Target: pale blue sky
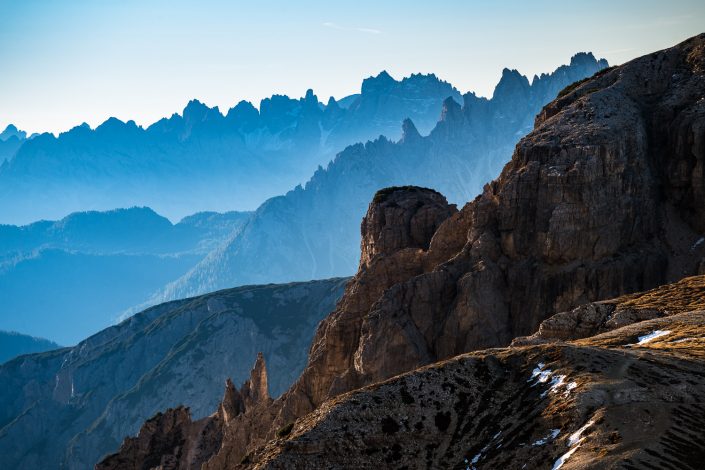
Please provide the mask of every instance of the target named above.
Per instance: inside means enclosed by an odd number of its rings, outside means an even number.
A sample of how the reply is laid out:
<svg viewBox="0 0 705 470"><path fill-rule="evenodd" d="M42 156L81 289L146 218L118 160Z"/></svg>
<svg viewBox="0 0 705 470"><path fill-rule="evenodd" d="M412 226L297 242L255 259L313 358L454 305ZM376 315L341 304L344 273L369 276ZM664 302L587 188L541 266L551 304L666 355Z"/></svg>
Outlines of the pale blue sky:
<svg viewBox="0 0 705 470"><path fill-rule="evenodd" d="M84 121L94 126L111 116L145 125L179 110L193 97L225 110L244 98L258 104L260 99L277 92L299 97L312 87L321 100L357 92L363 78L385 69L398 78L414 72L434 72L460 89L489 96L505 65L530 76L556 68L577 51L591 51L615 65L654 50L664 48L705 30L705 4L702 0L660 1L604 1L576 2L539 0L527 1L374 1L334 2L330 1L118 0L0 0L0 129L11 122L30 132L65 130Z"/></svg>

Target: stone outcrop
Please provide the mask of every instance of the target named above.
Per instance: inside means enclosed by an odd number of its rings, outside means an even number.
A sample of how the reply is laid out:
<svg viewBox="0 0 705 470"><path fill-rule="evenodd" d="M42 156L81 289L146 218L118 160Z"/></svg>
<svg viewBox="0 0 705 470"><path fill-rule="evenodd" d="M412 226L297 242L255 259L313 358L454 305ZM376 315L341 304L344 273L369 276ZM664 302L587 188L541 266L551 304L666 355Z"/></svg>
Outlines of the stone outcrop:
<svg viewBox="0 0 705 470"><path fill-rule="evenodd" d="M442 193L450 203L463 204L478 194L486 183L496 177L510 158L517 140L530 131L535 117L544 105L555 98L559 90L606 67L605 60L597 60L590 54L577 54L568 65L536 78L529 87L527 77L517 78L518 72L503 77L490 100L471 93L461 95L435 77L417 75L397 83L385 73L365 82L363 94L348 106L340 102L346 113L357 116L354 121L333 126L329 139L339 130L346 134L369 119L379 124L383 114L369 111L382 109L394 127L375 134L359 135L360 140L341 141L333 150L340 151L330 163L318 168L308 181L282 196L270 199L259 207L250 222L231 242L215 251L180 279L166 287L156 298L156 303L237 285L324 278L353 274L360 260L358 221L365 215L369 201L380 188L408 185L432 188ZM415 113L398 105L412 102ZM512 79L528 84L518 88L512 87ZM441 96L439 101L427 100L427 96Z"/></svg>
<svg viewBox="0 0 705 470"><path fill-rule="evenodd" d="M533 333L548 316L592 302L647 289L697 273L703 263L705 160L705 34L601 73L566 89L537 116L534 131L520 141L499 178L485 186L483 193L458 212L449 211L427 243L406 246L413 240L404 226L387 229L375 203L386 202L385 191L372 201L363 225L363 255L359 269L334 312L321 323L314 338L306 368L292 388L268 407L248 412L227 423L222 448L207 464L208 469L233 468L242 463L282 468L309 468L319 457L322 467L359 462L361 467L427 461L431 467L468 464L474 457L488 459L491 469L532 458L529 439L540 437L519 425L524 421L535 427L531 412L541 413L544 405L559 412L535 429L571 433L594 420L600 425L598 446L609 444L608 430L621 419L630 422L651 407L668 403L676 392L688 406L664 408L659 423L690 413L701 394L665 386L652 393L643 389L653 375L669 375L663 381L680 380L654 364L646 364L623 375L623 390L606 386L582 396L574 409L526 385L534 370L569 368L588 372L592 363L633 365L632 349L591 351L568 346L539 345L521 352L484 353L448 360L469 351L510 345L512 338ZM669 327L687 330L689 322L699 328L701 316L649 320L606 334L599 345L624 346L648 328ZM686 371L682 378L703 391L698 351L678 358ZM345 393L439 361L450 361L391 381L395 403L374 393L387 393L384 383L359 392ZM519 451L504 458L493 433L506 432ZM545 457L576 452L575 443L561 440ZM675 452L664 438L651 462L662 462ZM584 380L601 384L613 372L607 368ZM365 438L366 420L376 420L381 430ZM632 432L618 452L625 452L641 438ZM600 405L614 411L615 418L594 413ZM403 199L414 197L416 187L394 196ZM420 219L435 224L441 219L432 213ZM498 402L494 412L483 414L484 406ZM698 439L689 436L687 445L697 450ZM415 417L427 418L418 429ZM448 122L456 115L449 105ZM629 435L621 425L617 436ZM387 408L371 405L381 399ZM436 407L432 414L418 407ZM683 432L680 423L671 432Z"/></svg>
<svg viewBox="0 0 705 470"><path fill-rule="evenodd" d="M631 294L614 299L581 305L570 311L556 314L542 322L537 332L530 336L514 338L512 346L518 346L579 339L592 336L619 328L633 323L692 311L705 310L705 276L695 276L682 279L675 283L663 285L643 293Z"/></svg>
<svg viewBox="0 0 705 470"><path fill-rule="evenodd" d="M258 353L257 359L248 379L238 391L229 377L226 381L225 393L218 411L212 415L196 421L192 421L189 409L182 406L159 413L144 424L135 438L128 437L124 440L119 452L106 457L96 466L96 470L116 470L130 468L169 470L198 470L219 449L223 440L224 424L253 409L271 404L267 382L266 365L262 353Z"/></svg>
<svg viewBox="0 0 705 470"><path fill-rule="evenodd" d="M372 468L453 468L522 470L527 469L700 468L705 452L705 413L701 405L705 397L705 380L701 371L705 363L705 311L699 310L641 322L578 341L489 350L462 355L332 399L296 422L287 436L275 438L249 456L249 464L230 468L281 469ZM656 332L662 335L637 346L639 339Z"/></svg>

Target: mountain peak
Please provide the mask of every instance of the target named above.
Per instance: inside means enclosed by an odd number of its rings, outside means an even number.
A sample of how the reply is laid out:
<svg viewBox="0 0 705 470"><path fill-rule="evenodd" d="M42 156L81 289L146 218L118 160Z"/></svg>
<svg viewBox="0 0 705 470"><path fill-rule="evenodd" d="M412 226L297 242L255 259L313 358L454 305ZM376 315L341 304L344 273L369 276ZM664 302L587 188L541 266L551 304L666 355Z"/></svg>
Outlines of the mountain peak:
<svg viewBox="0 0 705 470"><path fill-rule="evenodd" d="M502 97L513 96L519 93L523 93L530 88L530 85L527 77L521 74L515 69L504 68L502 72L501 78L494 90L493 98Z"/></svg>
<svg viewBox="0 0 705 470"><path fill-rule="evenodd" d="M592 52L579 52L572 56L570 62L570 66L580 66L588 64L593 64L598 63Z"/></svg>
<svg viewBox="0 0 705 470"><path fill-rule="evenodd" d="M441 117L440 121L454 121L461 117L462 111L461 106L451 97L447 97L443 102L442 106Z"/></svg>
<svg viewBox="0 0 705 470"><path fill-rule="evenodd" d="M219 109L217 107L211 108L203 103L196 99L191 99L183 110L183 116L185 120L194 121L199 120L203 120L211 111Z"/></svg>
<svg viewBox="0 0 705 470"><path fill-rule="evenodd" d="M421 138L421 136L413 122L410 118L405 118L402 124L402 134L400 142L405 143L417 141Z"/></svg>
<svg viewBox="0 0 705 470"><path fill-rule="evenodd" d="M361 89L363 94L373 92L380 92L386 90L398 82L394 78L390 76L386 70L382 70L377 76L367 78L363 81Z"/></svg>
<svg viewBox="0 0 705 470"><path fill-rule="evenodd" d="M20 140L24 140L26 137L26 132L18 130L18 128L13 124L9 124L1 134L0 132L0 140L5 141L14 136Z"/></svg>

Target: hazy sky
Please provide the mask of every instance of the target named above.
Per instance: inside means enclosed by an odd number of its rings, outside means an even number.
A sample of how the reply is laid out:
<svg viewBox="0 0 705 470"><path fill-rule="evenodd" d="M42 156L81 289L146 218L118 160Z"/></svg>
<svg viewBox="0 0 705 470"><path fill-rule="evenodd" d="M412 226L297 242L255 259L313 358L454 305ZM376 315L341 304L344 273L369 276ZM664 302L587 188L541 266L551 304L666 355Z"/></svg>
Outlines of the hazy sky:
<svg viewBox="0 0 705 470"><path fill-rule="evenodd" d="M61 131L85 121L94 126L111 116L145 125L181 110L189 99L197 98L224 111L243 98L258 104L260 99L277 92L300 97L311 87L322 101L358 92L361 80L386 68L396 79L414 72L433 72L461 90L490 96L503 67L515 68L528 76L556 68L577 51L590 51L616 65L653 50L662 49L705 30L705 1L639 1L444 1L339 1L111 0L0 0L0 129L11 122L28 131Z"/></svg>

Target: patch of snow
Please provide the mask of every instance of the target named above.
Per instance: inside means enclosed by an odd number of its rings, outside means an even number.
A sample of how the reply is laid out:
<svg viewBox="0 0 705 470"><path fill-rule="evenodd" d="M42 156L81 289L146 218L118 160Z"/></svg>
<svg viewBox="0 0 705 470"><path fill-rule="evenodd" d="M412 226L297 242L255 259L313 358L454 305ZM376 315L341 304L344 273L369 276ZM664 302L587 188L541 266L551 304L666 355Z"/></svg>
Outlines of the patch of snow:
<svg viewBox="0 0 705 470"><path fill-rule="evenodd" d="M684 338L677 340L671 342L674 344L681 343L691 341L698 339L699 338L690 337L686 337L688 338Z"/></svg>
<svg viewBox="0 0 705 470"><path fill-rule="evenodd" d="M565 383L567 375L554 375L554 371L550 369L545 369L545 364L539 363L536 368L532 372L532 377L526 381L529 382L536 381L530 386L534 386L540 383L545 383L551 380L550 388L545 391L541 394L541 399L549 393L558 393L561 388L565 387L564 397L567 397L574 388L578 387L576 382Z"/></svg>
<svg viewBox="0 0 705 470"><path fill-rule="evenodd" d="M501 431L498 431L491 439L489 443L484 446L480 451L480 452L473 457L470 462L466 467L466 470L475 470L476 468L475 466L483 456L484 453L489 449L491 444L501 435ZM501 447L501 442L497 447L497 448ZM465 459L465 463L467 464L467 459Z"/></svg>
<svg viewBox="0 0 705 470"><path fill-rule="evenodd" d="M690 250L693 251L704 242L705 242L705 237L702 237L699 239L692 245Z"/></svg>
<svg viewBox="0 0 705 470"><path fill-rule="evenodd" d="M594 424L594 420L590 420L583 426L574 433L569 436L568 443L570 447L574 446L575 444L580 442L582 433L588 428L592 425Z"/></svg>
<svg viewBox="0 0 705 470"><path fill-rule="evenodd" d="M579 445L574 447L570 449L556 460L552 468L552 470L559 470L570 457L580 446Z"/></svg>
<svg viewBox="0 0 705 470"><path fill-rule="evenodd" d="M559 435L560 431L560 429L552 429L546 437L536 440L533 444L532 442L532 446L540 446L545 444L551 440L553 440Z"/></svg>
<svg viewBox="0 0 705 470"><path fill-rule="evenodd" d="M533 370L531 378L526 381L530 382L533 380L538 380L537 384L538 383L545 383L552 377L553 371L549 369L544 370L545 364L541 363L538 363L537 367Z"/></svg>
<svg viewBox="0 0 705 470"><path fill-rule="evenodd" d="M566 376L564 375L558 375L552 379L551 386L549 390L553 393L556 393L560 387L561 387L565 384L565 380Z"/></svg>
<svg viewBox="0 0 705 470"><path fill-rule="evenodd" d="M656 330L646 335L640 336L639 335L637 345L642 345L647 343L657 338L670 334L670 330Z"/></svg>
<svg viewBox="0 0 705 470"><path fill-rule="evenodd" d="M568 444L570 448L567 452L558 458L554 463L552 470L559 470L565 463L573 454L578 449L585 438L581 437L583 432L592 425L594 424L594 420L590 420L583 426L574 433L569 436L568 440Z"/></svg>

